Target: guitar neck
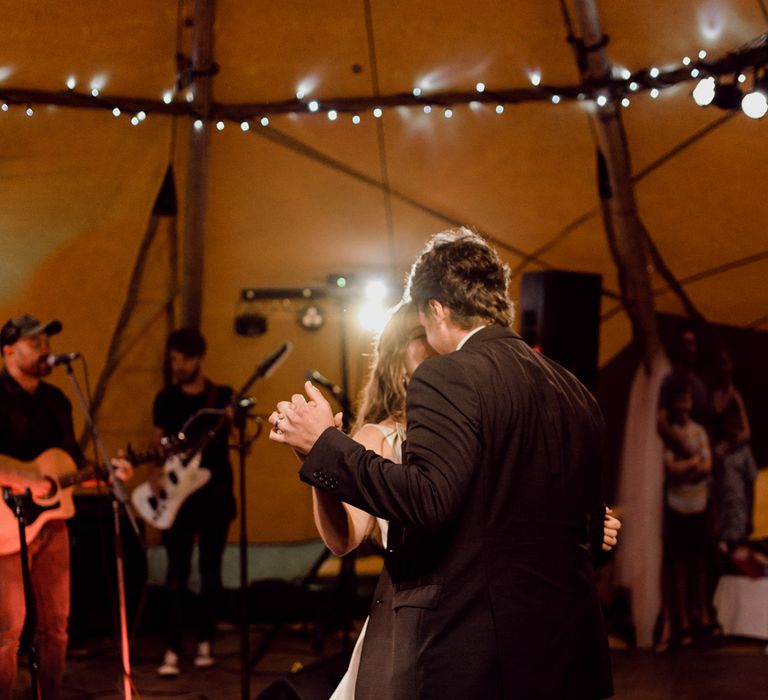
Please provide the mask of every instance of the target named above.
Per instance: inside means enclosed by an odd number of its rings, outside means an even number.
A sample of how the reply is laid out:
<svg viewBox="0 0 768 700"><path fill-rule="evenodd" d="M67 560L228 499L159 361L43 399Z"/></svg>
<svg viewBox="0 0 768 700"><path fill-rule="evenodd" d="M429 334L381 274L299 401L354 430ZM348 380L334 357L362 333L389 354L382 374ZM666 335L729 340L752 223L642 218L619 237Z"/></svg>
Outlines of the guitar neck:
<svg viewBox="0 0 768 700"><path fill-rule="evenodd" d="M105 471L100 465L92 465L83 469L58 476L59 483L62 488L67 488L94 479L103 479Z"/></svg>

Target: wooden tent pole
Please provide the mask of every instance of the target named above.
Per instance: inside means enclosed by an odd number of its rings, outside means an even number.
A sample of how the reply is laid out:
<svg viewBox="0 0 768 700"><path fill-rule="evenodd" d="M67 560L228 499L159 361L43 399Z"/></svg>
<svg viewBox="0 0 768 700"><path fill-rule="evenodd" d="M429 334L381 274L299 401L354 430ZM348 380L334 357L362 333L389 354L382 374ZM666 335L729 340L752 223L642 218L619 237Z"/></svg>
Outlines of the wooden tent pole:
<svg viewBox="0 0 768 700"><path fill-rule="evenodd" d="M619 270L624 304L632 323L634 339L640 347L646 370L650 371L653 358L661 347L648 268L648 251L643 226L638 214L632 179L631 162L626 138L616 101L610 98L604 106L598 107L595 129L599 149L605 159L611 196L606 209L615 238L612 248ZM596 0L574 0L576 18L583 45L580 50L580 68L585 80L600 80L610 76L611 64L606 52Z"/></svg>
<svg viewBox="0 0 768 700"><path fill-rule="evenodd" d="M215 71L213 59L213 33L215 0L195 0L193 42L191 54L192 62L192 81L190 87L194 95L193 107L195 112L202 117L202 128L196 128L194 119L189 119L189 151L184 216L182 273L181 278L181 322L183 326L199 328L201 319L204 257L204 233L207 204L207 184L210 136L208 117L211 113L213 75Z"/></svg>

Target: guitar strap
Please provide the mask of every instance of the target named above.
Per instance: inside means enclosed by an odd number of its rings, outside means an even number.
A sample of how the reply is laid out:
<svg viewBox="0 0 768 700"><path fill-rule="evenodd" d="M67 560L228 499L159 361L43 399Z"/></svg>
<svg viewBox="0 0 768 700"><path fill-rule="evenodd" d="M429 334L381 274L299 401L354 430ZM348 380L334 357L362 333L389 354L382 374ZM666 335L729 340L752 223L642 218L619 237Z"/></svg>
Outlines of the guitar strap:
<svg viewBox="0 0 768 700"><path fill-rule="evenodd" d="M218 387L217 385L209 380L209 388L207 393L206 400L204 406L206 408L215 408L215 400Z"/></svg>

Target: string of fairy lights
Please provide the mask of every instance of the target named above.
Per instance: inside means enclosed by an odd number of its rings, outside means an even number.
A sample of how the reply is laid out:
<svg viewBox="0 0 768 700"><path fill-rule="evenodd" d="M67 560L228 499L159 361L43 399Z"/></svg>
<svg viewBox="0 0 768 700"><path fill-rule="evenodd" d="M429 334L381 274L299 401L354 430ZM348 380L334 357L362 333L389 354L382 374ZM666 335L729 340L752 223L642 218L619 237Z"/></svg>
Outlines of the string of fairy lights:
<svg viewBox="0 0 768 700"><path fill-rule="evenodd" d="M546 102L556 105L571 101L593 103L598 109L618 107L628 108L636 95L646 92L655 100L665 90L686 82L697 81L691 95L697 105L704 106L712 105L729 110L741 109L749 118L760 119L768 112L768 34L763 34L747 44L716 59L710 59L703 49L672 66L664 67L653 66L633 72L617 66L606 79L588 81L575 85L554 85L542 83L541 71L532 71L528 73L529 85L510 89L495 89L483 82L477 82L473 91L433 91L417 85L409 92L367 97L320 98L312 96L306 87L299 87L293 98L277 102L231 104L213 103L208 115L196 112L194 86L177 79L177 88L165 90L160 100L105 95L102 79L92 80L87 92L78 89L78 81L73 75L66 80L66 91L49 91L7 88L0 85L0 111L7 112L13 107L21 107L29 117L34 116L36 105L52 105L74 108L110 110L116 118L126 117L132 125L139 126L151 115L178 115L191 117L195 129L202 130L208 123L221 132L231 123L246 132L255 127L269 127L271 119L280 115L319 115L333 122L347 122L358 126L365 118L381 119L386 110L406 107L451 119L460 105L475 109L484 105L492 107L496 115L503 115L507 106L527 102Z"/></svg>

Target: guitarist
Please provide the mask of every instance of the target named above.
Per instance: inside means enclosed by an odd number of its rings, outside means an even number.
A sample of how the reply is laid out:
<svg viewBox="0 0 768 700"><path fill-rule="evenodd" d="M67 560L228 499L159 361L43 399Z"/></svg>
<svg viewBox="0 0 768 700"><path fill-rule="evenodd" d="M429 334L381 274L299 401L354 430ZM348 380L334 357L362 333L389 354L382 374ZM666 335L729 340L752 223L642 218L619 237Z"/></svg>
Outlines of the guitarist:
<svg viewBox="0 0 768 700"><path fill-rule="evenodd" d="M52 371L46 360L50 352L49 338L63 330L58 319L44 323L27 314L7 320L0 331L0 349L4 362L0 375L0 454L24 461L33 460L49 448L60 448L69 454L78 467L84 466L85 460L74 435L71 403L62 391L42 379ZM35 601L37 621L35 639L39 662L39 677L42 699L58 698L66 651L70 596L68 531L63 519L52 519L44 525L29 545L28 554L32 589ZM19 643L26 613L20 554L0 555L0 698L10 698L15 684ZM4 467L0 456L0 485L18 491L31 490L33 496L44 497L50 493L50 483L44 478ZM125 460L115 460L117 468L131 468Z"/></svg>
<svg viewBox="0 0 768 700"><path fill-rule="evenodd" d="M236 513L232 469L228 452L228 443L231 427L227 422L203 451L201 466L211 471L210 481L187 498L181 507L172 526L163 532L163 542L167 551L168 567L166 583L167 629L167 646L162 663L157 671L160 676L176 678L179 674L179 659L184 622L184 600L190 572L194 539L198 538L201 588L199 617L196 621L197 643L193 666L206 669L214 664L211 647L215 629L217 600L222 586L221 577L222 558L230 524ZM206 341L197 329L185 328L171 332L166 345L166 387L156 395L153 406L154 440L159 445L162 437L175 435L192 415L203 409L226 409L232 398L232 387L216 385L204 376L202 366L206 351ZM220 415L209 415L195 421L185 432L191 444L219 423ZM163 470L158 466L149 480L159 489Z"/></svg>

